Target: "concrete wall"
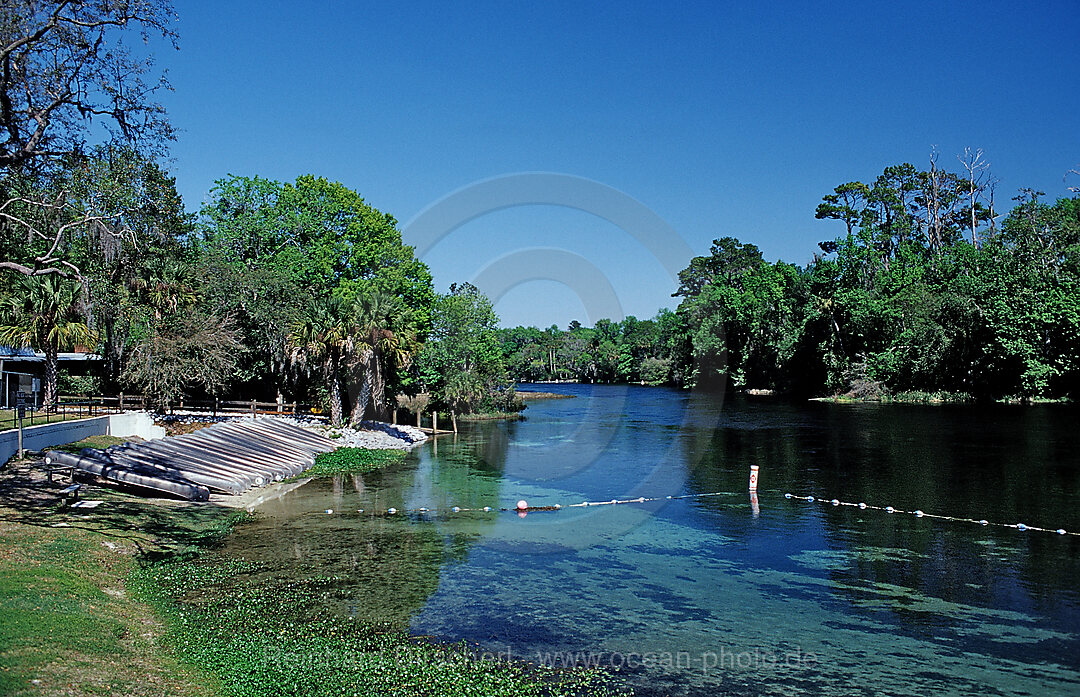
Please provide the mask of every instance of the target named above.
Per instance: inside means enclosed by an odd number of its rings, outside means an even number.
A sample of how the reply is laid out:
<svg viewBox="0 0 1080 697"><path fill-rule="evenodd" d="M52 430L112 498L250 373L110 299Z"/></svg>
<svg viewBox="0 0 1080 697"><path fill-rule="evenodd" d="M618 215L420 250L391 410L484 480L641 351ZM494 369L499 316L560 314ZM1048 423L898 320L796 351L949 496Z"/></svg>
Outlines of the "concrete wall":
<svg viewBox="0 0 1080 697"><path fill-rule="evenodd" d="M65 421L28 427L23 429L23 448L29 450L40 450L81 440L90 436L109 434L109 416ZM11 430L0 433L0 463L4 463L18 452L18 430Z"/></svg>
<svg viewBox="0 0 1080 697"><path fill-rule="evenodd" d="M121 414L43 424L24 428L23 434L23 448L27 450L41 450L78 441L93 435L112 435L124 437L137 436L147 441L165 437L164 429L154 424L151 415L145 412L126 412ZM11 430L0 433L0 464L4 463L16 454L18 447L18 430Z"/></svg>
<svg viewBox="0 0 1080 697"><path fill-rule="evenodd" d="M154 424L152 416L146 412L126 412L119 414L114 414L109 417L109 435L125 437L137 436L145 440L165 438L165 429Z"/></svg>

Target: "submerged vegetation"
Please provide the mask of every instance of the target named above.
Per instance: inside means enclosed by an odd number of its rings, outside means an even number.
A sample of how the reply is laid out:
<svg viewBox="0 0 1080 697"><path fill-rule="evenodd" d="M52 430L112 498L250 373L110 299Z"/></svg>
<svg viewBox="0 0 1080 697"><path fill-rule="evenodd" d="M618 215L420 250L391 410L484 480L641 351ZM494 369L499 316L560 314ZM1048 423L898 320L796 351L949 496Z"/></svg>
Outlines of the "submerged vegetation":
<svg viewBox="0 0 1080 697"><path fill-rule="evenodd" d="M455 695L609 695L604 674L596 671L557 671L516 662L488 660L472 654L466 644L440 645L411 637L405 632L327 609L342 600L343 577L311 576L282 581L279 574L261 564L226 559L219 553L207 553L196 559L158 564L138 572L138 592L165 617L172 641L187 661L214 674L228 693L240 697L319 694L408 694Z"/></svg>

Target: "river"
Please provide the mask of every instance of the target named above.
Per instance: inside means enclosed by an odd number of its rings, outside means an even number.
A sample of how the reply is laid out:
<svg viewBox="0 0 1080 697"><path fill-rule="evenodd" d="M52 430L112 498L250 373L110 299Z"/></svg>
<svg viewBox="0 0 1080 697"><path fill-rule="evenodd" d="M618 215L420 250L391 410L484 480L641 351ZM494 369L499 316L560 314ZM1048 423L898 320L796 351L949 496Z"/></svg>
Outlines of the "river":
<svg viewBox="0 0 1080 697"><path fill-rule="evenodd" d="M227 552L263 563L267 573L335 579L321 612L344 613L443 640L469 640L483 653L557 664L598 664L611 669L640 695L928 695L1080 695L1080 537L993 525L998 522L1080 532L1080 409L1064 406L937 406L807 403L630 386L559 385L553 388L576 398L530 402L525 421L465 424L460 434L426 443L402 465L372 475L315 480L260 508L260 515L229 538ZM990 526L830 503L831 499L991 522ZM520 515L510 510L519 501L562 508ZM757 499L746 492L750 464L761 468ZM571 506L640 497L658 499L641 503ZM784 495L824 498L813 503Z"/></svg>

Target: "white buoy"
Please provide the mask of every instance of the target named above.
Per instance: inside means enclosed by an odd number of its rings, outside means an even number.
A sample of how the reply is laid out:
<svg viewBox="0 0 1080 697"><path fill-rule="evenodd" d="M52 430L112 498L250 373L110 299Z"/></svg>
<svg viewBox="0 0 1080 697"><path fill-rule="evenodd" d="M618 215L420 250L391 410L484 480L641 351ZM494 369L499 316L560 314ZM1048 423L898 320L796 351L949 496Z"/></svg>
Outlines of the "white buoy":
<svg viewBox="0 0 1080 697"><path fill-rule="evenodd" d="M333 509L326 509L325 513L329 515L332 514L333 514Z"/></svg>
<svg viewBox="0 0 1080 697"><path fill-rule="evenodd" d="M834 506L838 506L840 503L840 501L839 500L834 498L834 499L831 500L831 504Z"/></svg>
<svg viewBox="0 0 1080 697"><path fill-rule="evenodd" d="M759 465L751 465L749 475L749 491L756 491L758 485Z"/></svg>
<svg viewBox="0 0 1080 697"><path fill-rule="evenodd" d="M452 512L457 513L461 511L460 507L456 506L455 506L451 508Z"/></svg>
<svg viewBox="0 0 1080 697"><path fill-rule="evenodd" d="M985 526L989 524L987 520L983 519L979 521L979 523L980 525Z"/></svg>
<svg viewBox="0 0 1080 697"><path fill-rule="evenodd" d="M918 517L923 517L924 513L922 510L918 510L918 509L914 511L914 514Z"/></svg>
<svg viewBox="0 0 1080 697"><path fill-rule="evenodd" d="M885 510L889 513L894 513L896 509L895 508L891 506L887 506Z"/></svg>
<svg viewBox="0 0 1080 697"><path fill-rule="evenodd" d="M865 509L867 508L867 504L861 502L857 505L861 509Z"/></svg>
<svg viewBox="0 0 1080 697"><path fill-rule="evenodd" d="M1067 531L1065 529L1061 528L1060 527L1057 531L1056 529L1057 534L1062 535L1068 534L1067 533Z"/></svg>
<svg viewBox="0 0 1080 697"><path fill-rule="evenodd" d="M492 509L488 506L484 506L482 510L485 512L490 512L491 510Z"/></svg>
<svg viewBox="0 0 1080 697"><path fill-rule="evenodd" d="M522 499L524 500L519 500L516 505L517 510L525 510L528 508L528 504L526 500Z"/></svg>
<svg viewBox="0 0 1080 697"><path fill-rule="evenodd" d="M389 513L387 514L393 515L397 513L397 512L396 508L389 508L387 512Z"/></svg>

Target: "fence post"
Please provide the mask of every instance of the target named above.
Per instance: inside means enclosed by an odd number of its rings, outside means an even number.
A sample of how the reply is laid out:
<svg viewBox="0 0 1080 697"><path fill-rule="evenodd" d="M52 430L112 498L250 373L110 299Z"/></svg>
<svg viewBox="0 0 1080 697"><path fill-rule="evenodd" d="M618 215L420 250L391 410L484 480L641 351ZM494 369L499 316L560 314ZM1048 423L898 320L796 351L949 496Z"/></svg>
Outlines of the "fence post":
<svg viewBox="0 0 1080 697"><path fill-rule="evenodd" d="M421 428L421 426L422 410L418 409L417 412L417 428Z"/></svg>
<svg viewBox="0 0 1080 697"><path fill-rule="evenodd" d="M256 400L252 398L251 403L251 413L253 418L255 418L256 414Z"/></svg>
<svg viewBox="0 0 1080 697"><path fill-rule="evenodd" d="M219 407L219 399L216 395L214 398L214 403L212 415L216 418Z"/></svg>
<svg viewBox="0 0 1080 697"><path fill-rule="evenodd" d="M396 407L392 409L392 423L393 425L397 425L397 409Z"/></svg>
<svg viewBox="0 0 1080 697"><path fill-rule="evenodd" d="M123 392L119 392L119 412L122 413L124 412L124 396Z"/></svg>
<svg viewBox="0 0 1080 697"><path fill-rule="evenodd" d="M293 407L293 414L295 417L298 413L298 402L294 400Z"/></svg>
<svg viewBox="0 0 1080 697"><path fill-rule="evenodd" d="M438 413L436 409L432 413L432 430L433 436L437 431L437 423Z"/></svg>

